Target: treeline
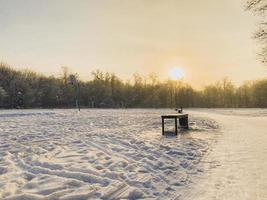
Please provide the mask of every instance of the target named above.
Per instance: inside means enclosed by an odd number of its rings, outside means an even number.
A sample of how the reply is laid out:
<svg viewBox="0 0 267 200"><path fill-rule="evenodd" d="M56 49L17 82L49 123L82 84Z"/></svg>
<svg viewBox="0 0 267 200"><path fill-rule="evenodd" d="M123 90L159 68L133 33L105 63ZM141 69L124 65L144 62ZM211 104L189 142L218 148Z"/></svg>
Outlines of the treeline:
<svg viewBox="0 0 267 200"><path fill-rule="evenodd" d="M187 107L219 107L226 108L239 107L267 107L267 79L255 81L247 82L237 88L230 80L226 78L212 85L207 86L200 91L194 89L189 85L184 82L168 80L164 82L160 82L156 75L152 74L148 77L143 77L135 73L131 81L125 82L118 78L115 74L98 71L94 71L92 80L88 81L81 81L77 78L80 90L79 99L81 107L96 108L171 108L180 106ZM20 71L12 69L7 64L0 63L0 108L70 108L75 106L75 98L77 94L75 86L69 83L69 73L67 68L63 68L61 77L57 78L53 76L48 77L28 70Z"/></svg>

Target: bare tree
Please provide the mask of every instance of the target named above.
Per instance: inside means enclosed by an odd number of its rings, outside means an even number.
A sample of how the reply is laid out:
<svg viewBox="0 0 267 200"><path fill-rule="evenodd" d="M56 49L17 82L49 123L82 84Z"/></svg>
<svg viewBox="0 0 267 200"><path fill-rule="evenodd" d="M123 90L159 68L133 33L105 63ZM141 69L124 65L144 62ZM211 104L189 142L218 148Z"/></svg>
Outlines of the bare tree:
<svg viewBox="0 0 267 200"><path fill-rule="evenodd" d="M258 30L255 32L254 37L256 39L260 42L261 47L261 51L259 54L262 61L266 66L267 64L267 18L266 14L267 10L267 0L250 0L248 1L247 2L247 9L253 11L253 12L261 17L261 20L259 24Z"/></svg>

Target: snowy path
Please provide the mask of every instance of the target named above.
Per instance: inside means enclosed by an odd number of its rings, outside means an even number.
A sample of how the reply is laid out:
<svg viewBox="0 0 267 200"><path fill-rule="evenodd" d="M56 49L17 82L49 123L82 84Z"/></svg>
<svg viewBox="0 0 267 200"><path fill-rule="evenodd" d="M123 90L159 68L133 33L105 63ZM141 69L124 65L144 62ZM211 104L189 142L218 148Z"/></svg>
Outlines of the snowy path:
<svg viewBox="0 0 267 200"><path fill-rule="evenodd" d="M262 113L260 118L258 112L254 113L247 112L228 113L224 111L219 111L215 114L211 112L204 112L206 116L213 118L222 125L222 135L218 138L218 142L214 146L213 151L204 158L203 162L208 164L206 168L211 168L208 174L197 180L193 188L190 188L183 197L183 199L205 200L209 199L218 200L235 200L239 199L246 200L267 200L267 119L266 112ZM199 114L194 112L196 116Z"/></svg>

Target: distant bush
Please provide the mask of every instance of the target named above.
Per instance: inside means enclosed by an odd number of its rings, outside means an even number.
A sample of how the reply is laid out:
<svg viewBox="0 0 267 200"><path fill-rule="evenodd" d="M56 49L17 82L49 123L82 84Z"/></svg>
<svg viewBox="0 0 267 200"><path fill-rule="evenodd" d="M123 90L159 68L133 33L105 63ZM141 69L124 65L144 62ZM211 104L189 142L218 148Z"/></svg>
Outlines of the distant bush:
<svg viewBox="0 0 267 200"><path fill-rule="evenodd" d="M0 106L2 106L3 108L5 99L7 96L7 94L5 90L1 87L0 88Z"/></svg>

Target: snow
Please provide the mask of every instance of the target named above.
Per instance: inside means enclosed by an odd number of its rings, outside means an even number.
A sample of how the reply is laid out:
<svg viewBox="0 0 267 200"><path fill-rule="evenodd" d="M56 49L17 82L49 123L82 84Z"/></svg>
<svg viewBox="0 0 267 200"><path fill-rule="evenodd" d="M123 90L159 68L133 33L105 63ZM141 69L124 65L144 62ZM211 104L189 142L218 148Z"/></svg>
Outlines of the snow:
<svg viewBox="0 0 267 200"><path fill-rule="evenodd" d="M190 183L191 174L201 173L198 163L207 150L212 139L209 135L214 135L211 131L217 128L215 122L206 118L200 119L191 119L191 131L178 137L170 136L161 136L161 123L160 114L170 112L170 110L148 110L137 109L133 110L83 110L79 113L75 110L21 110L0 111L0 197L7 199L81 199L99 198L106 199L126 198L130 199L145 198L177 197L179 190ZM170 121L168 127L175 127Z"/></svg>
<svg viewBox="0 0 267 200"><path fill-rule="evenodd" d="M208 199L221 200L234 200L238 199L247 200L266 200L267 198L267 145L267 109L215 109L211 110L198 110L198 112L192 112L196 118L198 114L203 114L214 119L221 125L221 135L217 138L217 142L212 144L209 153L204 156L201 163L205 164L206 173L202 176L197 175L194 179L194 183L189 186L181 199L185 199L204 200Z"/></svg>
<svg viewBox="0 0 267 200"><path fill-rule="evenodd" d="M161 114L174 112L166 109L105 109L85 109L80 112L73 110L0 110L0 199L38 199L75 199L181 199L267 199L265 190L266 186L266 136L267 114L266 110L250 109L233 110L227 109L197 109L189 110L190 129L186 131L181 131L177 137L169 135L161 136ZM174 126L173 121L169 121L166 126L169 130Z"/></svg>

